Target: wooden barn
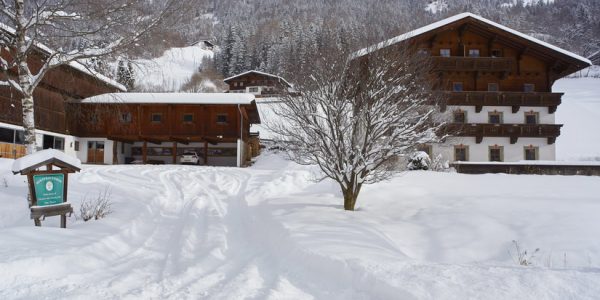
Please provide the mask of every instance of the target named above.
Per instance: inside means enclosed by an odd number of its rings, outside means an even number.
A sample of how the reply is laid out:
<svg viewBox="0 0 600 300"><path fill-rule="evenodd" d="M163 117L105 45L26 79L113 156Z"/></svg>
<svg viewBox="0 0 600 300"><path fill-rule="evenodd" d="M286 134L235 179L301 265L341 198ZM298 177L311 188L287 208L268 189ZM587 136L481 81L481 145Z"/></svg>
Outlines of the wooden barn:
<svg viewBox="0 0 600 300"><path fill-rule="evenodd" d="M52 148L61 150L70 155L75 155L76 145L71 131L67 123L66 103L71 100L82 99L96 95L106 93L123 91L126 89L122 85L102 75L89 70L83 65L75 62L70 64L61 66L49 71L34 92L34 109L38 149L45 149ZM17 158L25 154L23 143L24 136L22 124L22 110L20 93L9 85L0 85L0 157ZM29 56L29 65L34 73L38 71L44 58L50 50L42 45L37 45ZM0 35L11 35L6 26L1 26ZM11 54L5 49L1 49L0 56L7 58ZM7 74L13 79L17 74L16 69L10 69ZM6 74L0 74L0 81L6 80Z"/></svg>
<svg viewBox="0 0 600 300"><path fill-rule="evenodd" d="M145 163L158 164L179 164L182 152L195 151L202 159L201 164L219 166L244 166L254 156L258 154L258 146L250 132L250 125L260 123L260 118L257 110L254 96L249 94L209 93L205 94L191 93L112 93L70 102L68 120L70 128L81 144L78 155L82 162L104 164Z"/></svg>
<svg viewBox="0 0 600 300"><path fill-rule="evenodd" d="M551 90L555 81L574 72L590 66L591 62L587 59L471 13L463 13L423 27L359 51L354 55L359 59L366 59L380 50L392 47L407 47L422 54L431 56L432 66L432 79L446 97L441 107L451 111L452 118L448 127L454 135L441 144L422 145L421 149L433 157L440 155L450 161L496 162L530 160L555 160L555 141L560 134L561 124L555 124L555 113L562 100L563 93Z"/></svg>

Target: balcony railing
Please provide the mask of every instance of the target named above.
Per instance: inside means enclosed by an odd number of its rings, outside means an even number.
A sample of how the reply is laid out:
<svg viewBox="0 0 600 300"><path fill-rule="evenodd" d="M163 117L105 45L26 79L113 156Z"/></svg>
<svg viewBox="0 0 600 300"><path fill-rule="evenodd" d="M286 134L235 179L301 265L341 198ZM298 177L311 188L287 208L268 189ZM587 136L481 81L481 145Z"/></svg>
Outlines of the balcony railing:
<svg viewBox="0 0 600 300"><path fill-rule="evenodd" d="M549 113L554 113L560 104L563 93L528 92L498 92L476 91L468 91L464 92L445 92L440 104L444 111L446 105L476 106L476 112L480 112L483 106L511 106L513 113L518 112L521 106L548 107Z"/></svg>
<svg viewBox="0 0 600 300"><path fill-rule="evenodd" d="M548 144L553 144L558 136L560 135L560 128L564 125L554 124L481 124L483 123L468 124L450 123L445 126L444 133L449 135L456 136L475 137L477 143L481 143L483 137L509 137L512 145L517 142L518 138L525 137L544 138L548 138Z"/></svg>
<svg viewBox="0 0 600 300"><path fill-rule="evenodd" d="M494 57L448 57L436 56L432 57L434 70L441 71L475 71L498 72L511 72L516 65L516 61L514 58Z"/></svg>

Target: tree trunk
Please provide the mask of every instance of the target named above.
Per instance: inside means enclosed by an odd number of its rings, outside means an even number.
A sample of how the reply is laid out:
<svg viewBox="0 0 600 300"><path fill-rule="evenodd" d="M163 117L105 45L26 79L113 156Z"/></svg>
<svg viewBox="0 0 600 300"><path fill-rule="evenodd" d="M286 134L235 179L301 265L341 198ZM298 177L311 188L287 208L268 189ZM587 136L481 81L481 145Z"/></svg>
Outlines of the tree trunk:
<svg viewBox="0 0 600 300"><path fill-rule="evenodd" d="M348 211L353 211L355 210L355 206L359 193L360 193L361 185L359 185L353 188L346 188L342 187L342 190L344 198L344 209Z"/></svg>
<svg viewBox="0 0 600 300"><path fill-rule="evenodd" d="M16 37L16 47L17 54L16 56L18 77L22 95L22 102L23 124L25 136L25 143L27 154L33 154L36 150L35 122L34 113L34 102L31 75L29 71L27 52L28 48L26 38L26 28L24 27L27 22L25 18L25 7L24 0L17 0L15 3L15 19L17 20Z"/></svg>
<svg viewBox="0 0 600 300"><path fill-rule="evenodd" d="M23 124L25 136L25 143L27 154L33 154L36 150L36 137L35 132L34 109L34 101L32 96L23 96L22 102L23 120Z"/></svg>

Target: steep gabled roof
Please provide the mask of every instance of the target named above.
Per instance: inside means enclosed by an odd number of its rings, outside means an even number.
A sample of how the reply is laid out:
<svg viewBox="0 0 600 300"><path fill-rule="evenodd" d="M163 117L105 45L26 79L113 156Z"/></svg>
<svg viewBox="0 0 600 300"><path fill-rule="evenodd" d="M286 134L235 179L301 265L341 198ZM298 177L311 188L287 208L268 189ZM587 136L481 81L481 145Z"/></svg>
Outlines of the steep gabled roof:
<svg viewBox="0 0 600 300"><path fill-rule="evenodd" d="M464 19L471 18L517 37L528 41L561 54L588 66L591 65L591 61L588 59L576 54L535 38L497 23L477 15L470 13L462 13L417 29L395 37L366 48L360 50L354 53L353 57L357 58L381 49L435 30L450 24L460 21Z"/></svg>
<svg viewBox="0 0 600 300"><path fill-rule="evenodd" d="M251 70L244 72L227 78L222 81L227 82L233 79L252 73L266 76L274 78L281 82L284 82L288 87L292 87L292 85L284 79L284 78L277 75L271 74L268 73L255 70Z"/></svg>

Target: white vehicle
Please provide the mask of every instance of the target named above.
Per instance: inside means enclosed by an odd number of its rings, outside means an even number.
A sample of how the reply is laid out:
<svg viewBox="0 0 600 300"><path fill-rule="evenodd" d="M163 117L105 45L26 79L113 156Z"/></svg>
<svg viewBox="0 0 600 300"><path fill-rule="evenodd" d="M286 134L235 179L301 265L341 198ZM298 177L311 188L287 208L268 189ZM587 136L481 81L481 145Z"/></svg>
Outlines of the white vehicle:
<svg viewBox="0 0 600 300"><path fill-rule="evenodd" d="M186 151L181 155L180 162L182 164L188 164L199 165L200 163L200 156L194 151Z"/></svg>

